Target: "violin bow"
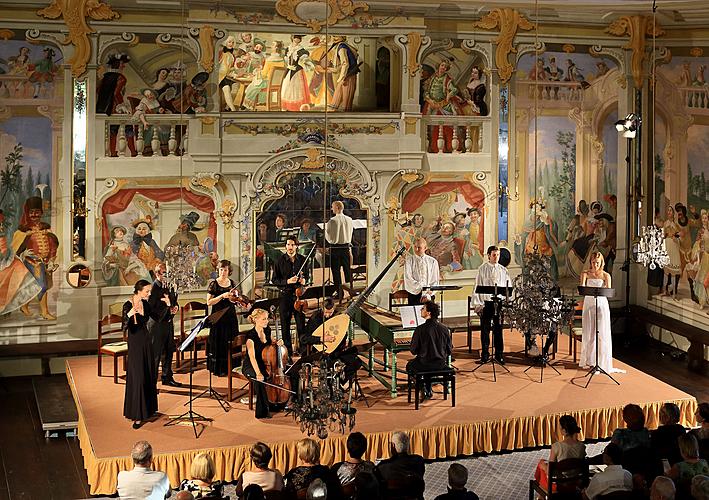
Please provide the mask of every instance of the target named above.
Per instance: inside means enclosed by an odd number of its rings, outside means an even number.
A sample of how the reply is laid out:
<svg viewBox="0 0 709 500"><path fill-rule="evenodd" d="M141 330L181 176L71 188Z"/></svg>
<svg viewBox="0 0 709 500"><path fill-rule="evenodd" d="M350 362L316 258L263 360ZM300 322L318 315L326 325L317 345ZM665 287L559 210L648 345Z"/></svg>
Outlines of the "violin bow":
<svg viewBox="0 0 709 500"><path fill-rule="evenodd" d="M297 274L299 277L302 273L302 272L314 250L316 249L316 245L313 245L310 252L309 252L299 270Z"/></svg>

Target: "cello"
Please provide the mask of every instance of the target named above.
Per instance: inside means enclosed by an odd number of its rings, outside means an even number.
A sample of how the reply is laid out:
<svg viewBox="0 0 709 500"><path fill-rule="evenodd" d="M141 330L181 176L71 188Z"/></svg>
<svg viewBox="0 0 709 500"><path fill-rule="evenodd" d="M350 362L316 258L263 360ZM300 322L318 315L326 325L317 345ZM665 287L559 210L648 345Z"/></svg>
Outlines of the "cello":
<svg viewBox="0 0 709 500"><path fill-rule="evenodd" d="M281 405L286 403L292 394L290 378L285 373L285 365L288 359L288 353L285 346L280 346L275 343L280 340L278 328L278 321L275 322L276 332L276 338L271 345L264 347L261 354L266 370L265 378L270 381L264 384L268 400L271 405ZM275 306L272 306L271 311L275 311Z"/></svg>

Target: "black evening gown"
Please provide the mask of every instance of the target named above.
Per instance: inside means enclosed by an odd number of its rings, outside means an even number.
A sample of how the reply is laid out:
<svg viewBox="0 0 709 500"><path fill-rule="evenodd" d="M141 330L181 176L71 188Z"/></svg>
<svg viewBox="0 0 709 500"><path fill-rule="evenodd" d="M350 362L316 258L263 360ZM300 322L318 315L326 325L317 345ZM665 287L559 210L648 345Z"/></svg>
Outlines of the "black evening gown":
<svg viewBox="0 0 709 500"><path fill-rule="evenodd" d="M227 312L222 316L216 324L211 326L208 341L208 357L207 364L208 370L217 376L226 376L228 369L229 343L233 340L237 332L237 321L235 309L235 305L226 299L222 299L212 306L211 313L227 308ZM221 287L214 279L209 285L208 292L211 296L216 297L234 288L234 283L230 280L230 287Z"/></svg>
<svg viewBox="0 0 709 500"><path fill-rule="evenodd" d="M271 335L270 330L267 326L264 330L266 342L262 343L255 328L246 332L246 341L252 340L254 344L254 354L260 371L265 377L267 373L262 354L265 347L271 344ZM269 416L269 405L266 391L266 387L263 383L254 380L254 393L256 397L255 408L255 418L263 418ZM251 378L255 379L256 373L245 346L244 348L246 354L243 359L242 370L243 374Z"/></svg>
<svg viewBox="0 0 709 500"><path fill-rule="evenodd" d="M157 379L151 340L147 327L150 311L148 302L143 300L144 315L136 314L132 317L128 317L128 313L132 307L131 301L125 302L123 306L123 327L128 335L128 351L126 373L126 381L123 416L132 420L146 420L153 416L158 410Z"/></svg>

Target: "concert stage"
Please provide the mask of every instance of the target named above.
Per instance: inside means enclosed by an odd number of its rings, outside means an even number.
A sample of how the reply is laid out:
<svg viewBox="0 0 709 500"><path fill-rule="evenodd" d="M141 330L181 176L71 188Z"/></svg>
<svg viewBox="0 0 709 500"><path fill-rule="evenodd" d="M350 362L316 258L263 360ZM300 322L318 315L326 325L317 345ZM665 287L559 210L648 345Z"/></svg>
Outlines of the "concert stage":
<svg viewBox="0 0 709 500"><path fill-rule="evenodd" d="M477 366L465 347L454 348L455 365L458 369L456 407L443 399L438 386L433 400L424 402L418 412L407 401L405 388L400 387L398 398L391 399L387 390L361 370L360 381L372 407L367 409L363 401L356 402L357 420L355 429L367 435L369 443L368 459L388 457L390 432L396 430L410 431L413 451L429 459L450 457L484 451L510 450L551 444L558 435L558 417L568 413L576 417L586 438L605 438L622 424L621 409L626 403L633 402L643 406L649 428L657 427L660 404L670 401L679 404L683 424L693 423L697 403L694 397L615 360L615 366L627 370L626 374L613 374L622 385L617 385L603 375L595 375L587 390L583 388L585 371L571 364L571 356L566 354L567 337L560 338L559 375L549 368L544 370L544 381L540 384L538 367L522 373L528 365L522 354L522 339L518 333L506 333L509 375L498 367L495 383L489 365L470 373ZM68 359L66 372L79 413L78 433L92 494L110 494L115 492L118 471L132 468L130 449L135 441L145 439L154 446L156 468L167 472L173 487L188 476L191 459L199 451L208 451L215 459L218 479L233 480L249 465L249 446L259 439L273 448L275 466L285 471L296 464L295 442L303 436L291 417L276 413L271 420L256 421L246 405L235 402L226 414L215 400L195 401L194 411L214 419L196 440L190 423L164 428L169 416L185 412L188 388L159 387L160 417L137 430L131 429L131 422L122 417L124 384L113 384L108 362L104 367L105 377L97 378L95 357ZM332 432L322 445L322 462L326 464L345 459L345 436ZM209 380L202 364L194 376L195 390L202 391ZM221 393L226 393L226 378L214 378L214 385ZM463 333L454 335L454 346L466 344ZM186 384L189 375L177 373L177 380ZM400 368L405 366L405 358L399 355Z"/></svg>

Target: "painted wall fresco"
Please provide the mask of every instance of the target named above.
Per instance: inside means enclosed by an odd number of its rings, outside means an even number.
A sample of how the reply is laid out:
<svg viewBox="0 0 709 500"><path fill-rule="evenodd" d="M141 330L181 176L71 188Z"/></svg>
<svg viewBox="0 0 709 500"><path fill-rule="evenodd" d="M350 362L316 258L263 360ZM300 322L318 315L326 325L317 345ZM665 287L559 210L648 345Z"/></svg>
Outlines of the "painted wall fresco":
<svg viewBox="0 0 709 500"><path fill-rule="evenodd" d="M290 35L242 32L231 33L222 41L217 60L221 107L222 111L324 111L343 111L384 109L389 110L389 93L390 55L388 49L380 47L373 61L365 61L359 47L350 37L339 35ZM361 88L363 78L376 80L375 92L364 95Z"/></svg>
<svg viewBox="0 0 709 500"><path fill-rule="evenodd" d="M62 53L55 47L30 44L20 40L7 40L0 43L0 99L3 105L3 118L0 123L0 229L0 322L31 319L55 320L57 288L53 280L59 269L59 237L52 227L54 176L60 153L53 148L61 141L61 123L53 123L51 117L60 117L56 112L62 108Z"/></svg>
<svg viewBox="0 0 709 500"><path fill-rule="evenodd" d="M122 189L103 203L103 236L102 271L105 282L110 286L132 285L140 279L152 280L155 266L165 260L165 249L170 246L182 244L193 248L198 255L196 270L201 284L206 285L210 279L216 277L215 271L219 258L216 252L216 222L212 213L214 208L213 201L207 197L183 191L181 200L179 188L158 188L154 189Z"/></svg>

